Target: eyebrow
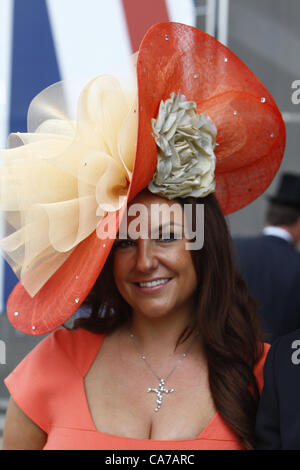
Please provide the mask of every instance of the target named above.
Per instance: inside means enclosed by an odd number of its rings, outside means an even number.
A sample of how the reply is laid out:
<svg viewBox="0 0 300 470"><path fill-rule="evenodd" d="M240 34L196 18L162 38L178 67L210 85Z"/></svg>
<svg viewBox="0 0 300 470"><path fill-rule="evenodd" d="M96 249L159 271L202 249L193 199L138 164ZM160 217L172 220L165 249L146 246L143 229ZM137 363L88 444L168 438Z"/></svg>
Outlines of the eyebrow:
<svg viewBox="0 0 300 470"><path fill-rule="evenodd" d="M172 222L168 222L162 225L162 224L159 225L158 230L162 230L163 228L167 226L170 227L172 226L174 228L176 226L180 227L181 228L184 226L181 224L179 224L175 222L176 223Z"/></svg>
<svg viewBox="0 0 300 470"><path fill-rule="evenodd" d="M183 227L183 225L175 222L168 222L164 224L160 224L158 228L157 229L153 229L152 232L159 232L163 230L163 228L167 227L172 228L176 227L176 226L182 229ZM132 237L128 236L128 233L126 234L122 232L120 234L120 231L117 235L116 239L119 239L121 234L121 239L131 238Z"/></svg>

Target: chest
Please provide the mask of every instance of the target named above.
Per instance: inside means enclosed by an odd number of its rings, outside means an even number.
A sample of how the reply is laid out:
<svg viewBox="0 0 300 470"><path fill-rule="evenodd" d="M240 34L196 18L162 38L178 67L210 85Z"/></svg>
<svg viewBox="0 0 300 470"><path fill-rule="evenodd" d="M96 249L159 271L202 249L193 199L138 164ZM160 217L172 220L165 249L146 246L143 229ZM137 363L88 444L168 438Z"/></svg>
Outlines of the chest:
<svg viewBox="0 0 300 470"><path fill-rule="evenodd" d="M174 370L163 385L142 360L119 360L115 357L113 363L110 357L105 358L105 353L95 361L85 378L85 390L91 416L98 431L108 434L144 439L173 440L191 439L196 438L212 419L216 412L209 388L207 372L203 364L192 358L186 361ZM172 361L164 367L163 371L172 370ZM168 377L167 372L163 376Z"/></svg>

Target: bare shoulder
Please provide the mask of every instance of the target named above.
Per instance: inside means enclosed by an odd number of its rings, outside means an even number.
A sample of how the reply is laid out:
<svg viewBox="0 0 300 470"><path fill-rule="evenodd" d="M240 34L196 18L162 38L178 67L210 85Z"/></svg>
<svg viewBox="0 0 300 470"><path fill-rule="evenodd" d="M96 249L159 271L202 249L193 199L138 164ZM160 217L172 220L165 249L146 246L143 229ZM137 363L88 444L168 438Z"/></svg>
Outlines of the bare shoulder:
<svg viewBox="0 0 300 470"><path fill-rule="evenodd" d="M47 434L30 419L21 409L11 397L10 399L6 416L3 438L3 450L39 450L43 448L47 439Z"/></svg>

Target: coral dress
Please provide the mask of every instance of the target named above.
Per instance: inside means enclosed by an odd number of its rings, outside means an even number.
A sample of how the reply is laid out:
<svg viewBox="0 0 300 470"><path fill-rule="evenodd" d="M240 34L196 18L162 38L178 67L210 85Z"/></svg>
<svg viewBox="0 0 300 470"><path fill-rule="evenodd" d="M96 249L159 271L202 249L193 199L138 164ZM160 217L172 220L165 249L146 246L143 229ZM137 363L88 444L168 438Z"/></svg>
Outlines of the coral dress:
<svg viewBox="0 0 300 470"><path fill-rule="evenodd" d="M47 433L48 437L44 449L49 450L183 450L243 449L236 436L217 412L205 429L195 439L181 440L154 440L123 437L103 433L96 429L88 407L84 384L84 378L95 358L103 341L104 335L95 334L83 329L71 330L59 329L42 340L22 361L5 380L6 385L16 403L31 420ZM268 346L266 345L264 355L256 366L255 373L261 389L263 379L262 370Z"/></svg>

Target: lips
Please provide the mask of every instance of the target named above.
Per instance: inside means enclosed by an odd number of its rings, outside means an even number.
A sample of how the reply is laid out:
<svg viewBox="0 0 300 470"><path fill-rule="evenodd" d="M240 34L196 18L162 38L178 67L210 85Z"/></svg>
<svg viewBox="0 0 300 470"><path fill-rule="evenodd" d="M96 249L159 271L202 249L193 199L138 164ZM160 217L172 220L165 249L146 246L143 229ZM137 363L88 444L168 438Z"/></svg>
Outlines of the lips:
<svg viewBox="0 0 300 470"><path fill-rule="evenodd" d="M169 278L164 278L155 280L151 281L143 282L141 282L137 284L141 287L152 287L164 284L168 282L169 280Z"/></svg>
<svg viewBox="0 0 300 470"><path fill-rule="evenodd" d="M138 282L134 283L139 289L140 291L147 292L153 292L161 289L170 282L172 278L158 278L153 280Z"/></svg>

